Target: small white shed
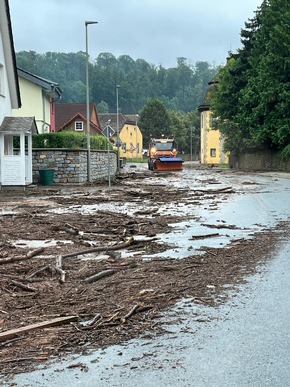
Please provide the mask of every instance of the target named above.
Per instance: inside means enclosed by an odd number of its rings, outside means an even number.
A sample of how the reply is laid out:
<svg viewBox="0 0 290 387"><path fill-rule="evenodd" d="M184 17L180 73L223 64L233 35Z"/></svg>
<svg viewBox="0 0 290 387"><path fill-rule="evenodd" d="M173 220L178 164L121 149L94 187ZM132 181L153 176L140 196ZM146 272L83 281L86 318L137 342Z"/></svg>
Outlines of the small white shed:
<svg viewBox="0 0 290 387"><path fill-rule="evenodd" d="M32 183L32 134L37 134L37 126L34 117L5 117L1 126L0 127L0 186L24 186Z"/></svg>

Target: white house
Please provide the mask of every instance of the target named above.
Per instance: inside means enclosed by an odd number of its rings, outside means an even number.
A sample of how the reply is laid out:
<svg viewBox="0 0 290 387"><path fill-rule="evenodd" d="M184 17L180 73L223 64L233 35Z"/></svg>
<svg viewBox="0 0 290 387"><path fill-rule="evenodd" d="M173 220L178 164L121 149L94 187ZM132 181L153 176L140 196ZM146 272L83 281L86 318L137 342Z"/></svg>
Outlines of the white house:
<svg viewBox="0 0 290 387"><path fill-rule="evenodd" d="M34 117L12 117L12 109L17 109L21 107L20 89L19 87L15 53L8 0L0 0L0 187L5 186L24 186L32 183L32 133L38 132L37 131Z"/></svg>
<svg viewBox="0 0 290 387"><path fill-rule="evenodd" d="M19 87L15 53L14 46L11 23L9 5L8 0L0 0L0 124L1 124L5 116L12 116L12 108L16 109L21 107L20 89Z"/></svg>

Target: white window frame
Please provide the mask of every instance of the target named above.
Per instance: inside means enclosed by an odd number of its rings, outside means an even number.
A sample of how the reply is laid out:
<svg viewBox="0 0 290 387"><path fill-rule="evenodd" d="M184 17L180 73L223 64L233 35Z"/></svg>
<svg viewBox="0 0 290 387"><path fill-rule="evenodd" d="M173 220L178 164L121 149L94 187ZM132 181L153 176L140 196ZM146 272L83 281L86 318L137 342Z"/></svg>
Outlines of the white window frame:
<svg viewBox="0 0 290 387"><path fill-rule="evenodd" d="M75 124L75 131L84 131L84 125L83 121L76 121Z"/></svg>

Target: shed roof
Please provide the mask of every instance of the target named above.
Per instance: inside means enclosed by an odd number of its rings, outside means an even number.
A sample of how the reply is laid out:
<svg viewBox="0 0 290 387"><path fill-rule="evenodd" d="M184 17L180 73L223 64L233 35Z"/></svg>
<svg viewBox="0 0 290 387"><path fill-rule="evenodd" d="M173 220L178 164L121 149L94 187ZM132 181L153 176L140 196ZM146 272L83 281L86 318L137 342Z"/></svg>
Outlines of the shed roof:
<svg viewBox="0 0 290 387"><path fill-rule="evenodd" d="M18 133L26 133L37 134L38 132L36 123L34 117L5 117L0 128L0 132L3 133L11 133L9 134Z"/></svg>

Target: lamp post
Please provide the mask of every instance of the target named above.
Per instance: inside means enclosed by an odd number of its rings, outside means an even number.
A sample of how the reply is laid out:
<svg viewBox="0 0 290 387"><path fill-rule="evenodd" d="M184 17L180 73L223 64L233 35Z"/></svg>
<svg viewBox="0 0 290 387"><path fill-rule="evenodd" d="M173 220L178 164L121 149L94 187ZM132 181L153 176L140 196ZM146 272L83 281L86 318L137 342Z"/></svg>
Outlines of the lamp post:
<svg viewBox="0 0 290 387"><path fill-rule="evenodd" d="M109 190L111 187L111 179L110 162L110 145L109 147L110 139L110 129L109 124L110 126L111 119L109 119L106 124L107 131L106 136L107 134L107 146L108 164L108 180Z"/></svg>
<svg viewBox="0 0 290 387"><path fill-rule="evenodd" d="M193 128L191 125L190 130L190 160L192 163L192 134Z"/></svg>
<svg viewBox="0 0 290 387"><path fill-rule="evenodd" d="M116 85L116 99L117 117L117 138L116 142L117 148L117 171L120 172L120 155L119 150L120 144L119 127L119 106L118 93L120 85Z"/></svg>
<svg viewBox="0 0 290 387"><path fill-rule="evenodd" d="M90 152L90 127L89 108L89 73L88 69L89 65L88 44L88 25L92 24L96 24L99 22L95 21L85 21L86 43L86 109L87 129L87 180L90 184L91 179L91 175Z"/></svg>

